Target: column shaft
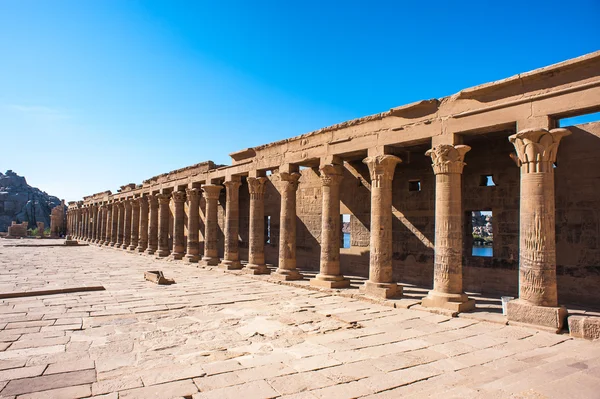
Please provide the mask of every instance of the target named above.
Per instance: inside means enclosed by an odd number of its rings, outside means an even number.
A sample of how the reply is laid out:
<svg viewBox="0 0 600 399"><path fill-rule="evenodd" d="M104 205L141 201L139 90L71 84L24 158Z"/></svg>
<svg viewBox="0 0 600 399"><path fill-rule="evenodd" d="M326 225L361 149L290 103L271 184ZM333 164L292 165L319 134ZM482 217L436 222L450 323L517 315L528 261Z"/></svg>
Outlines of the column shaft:
<svg viewBox="0 0 600 399"><path fill-rule="evenodd" d="M363 162L368 165L371 178L370 262L369 273L369 279L362 288L366 295L387 298L401 295L402 290L393 280L392 255L393 250L392 243L392 184L396 165L402 161L398 157L391 155L380 155L366 158Z"/></svg>
<svg viewBox="0 0 600 399"><path fill-rule="evenodd" d="M186 196L188 200L188 227L187 246L185 259L189 262L198 262L200 258L199 245L199 206L200 190L197 188L188 188L186 191Z"/></svg>
<svg viewBox="0 0 600 399"><path fill-rule="evenodd" d="M222 186L218 185L204 185L202 187L206 200L206 212L204 252L203 263L212 266L219 264L217 240L218 222L217 204Z"/></svg>
<svg viewBox="0 0 600 399"><path fill-rule="evenodd" d="M241 264L239 260L239 188L241 184L235 177L234 180L226 181L224 184L226 188L226 208L224 236L225 236L224 253L224 259L220 262L220 267L229 270L241 269Z"/></svg>
<svg viewBox="0 0 600 399"><path fill-rule="evenodd" d="M177 191L173 193L174 211L173 236L173 251L171 255L173 259L182 259L185 254L185 238L184 234L185 230L185 212L184 208L185 200L185 191Z"/></svg>
<svg viewBox="0 0 600 399"><path fill-rule="evenodd" d="M158 222L159 218L158 214L159 212L158 195L149 195L148 198L149 218L148 227L148 245L146 251L147 254L155 254L158 248Z"/></svg>
<svg viewBox="0 0 600 399"><path fill-rule="evenodd" d="M118 214L117 219L118 223L117 236L117 241L115 247L116 248L121 248L123 245L125 226L125 207L123 202L118 202L117 204L118 210Z"/></svg>
<svg viewBox="0 0 600 399"><path fill-rule="evenodd" d="M148 197L145 196L140 198L139 223L138 229L139 235L137 250L137 252L142 253L147 249L148 245L148 214L149 210L148 201Z"/></svg>
<svg viewBox="0 0 600 399"><path fill-rule="evenodd" d="M313 279L309 282L313 286L329 288L340 288L349 287L350 281L344 278L340 272L340 238L341 234L340 217L340 187L343 176L343 166L339 165L328 164L324 165L320 168L322 187L321 242L320 265L320 273Z"/></svg>
<svg viewBox="0 0 600 399"><path fill-rule="evenodd" d="M159 208L158 231L158 251L156 252L158 257L165 257L170 254L169 241L169 225L170 211L169 207L170 201L170 194L158 194Z"/></svg>
<svg viewBox="0 0 600 399"><path fill-rule="evenodd" d="M128 250L132 251L136 250L138 246L139 236L139 230L140 208L141 198L137 198L131 201L131 227L130 244Z"/></svg>
<svg viewBox="0 0 600 399"><path fill-rule="evenodd" d="M244 269L245 272L252 274L268 274L269 270L265 265L264 242L265 244L264 229L264 205L265 185L268 179L265 177L249 177L247 180L250 197L249 241L249 256L248 263Z"/></svg>
<svg viewBox="0 0 600 399"><path fill-rule="evenodd" d="M112 238L112 211L113 205L109 203L109 204L106 205L107 212L106 210L106 219L105 223L106 233L105 233L103 245L107 246L111 244Z"/></svg>
<svg viewBox="0 0 600 399"><path fill-rule="evenodd" d="M124 204L125 210L124 216L125 220L124 225L123 240L123 244L122 249L128 249L131 241L132 219L132 204L133 200L125 200Z"/></svg>
<svg viewBox="0 0 600 399"><path fill-rule="evenodd" d="M285 280L298 280L303 278L296 268L296 193L300 174L295 172L280 172L278 175L278 184L280 188L281 199L280 220L279 254L278 267L273 276L278 279Z"/></svg>

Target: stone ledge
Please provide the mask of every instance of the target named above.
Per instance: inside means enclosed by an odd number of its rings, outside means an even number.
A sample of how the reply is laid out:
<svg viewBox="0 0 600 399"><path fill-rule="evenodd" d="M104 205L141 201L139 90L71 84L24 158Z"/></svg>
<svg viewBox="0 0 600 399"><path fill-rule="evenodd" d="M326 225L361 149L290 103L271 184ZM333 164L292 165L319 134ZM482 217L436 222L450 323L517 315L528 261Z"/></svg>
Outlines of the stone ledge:
<svg viewBox="0 0 600 399"><path fill-rule="evenodd" d="M579 338L583 338L593 340L600 339L600 317L578 316L568 316L568 325L570 336Z"/></svg>

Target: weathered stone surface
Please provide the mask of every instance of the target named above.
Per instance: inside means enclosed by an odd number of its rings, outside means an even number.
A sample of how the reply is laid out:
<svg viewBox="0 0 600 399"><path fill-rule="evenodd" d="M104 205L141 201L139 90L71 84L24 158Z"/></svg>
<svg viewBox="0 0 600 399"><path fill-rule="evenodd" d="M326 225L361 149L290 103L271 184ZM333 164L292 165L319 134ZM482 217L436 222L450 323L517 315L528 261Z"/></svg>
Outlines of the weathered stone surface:
<svg viewBox="0 0 600 399"><path fill-rule="evenodd" d="M568 320L568 326L570 335L574 337L595 340L600 339L600 317L576 316L569 316L567 320Z"/></svg>

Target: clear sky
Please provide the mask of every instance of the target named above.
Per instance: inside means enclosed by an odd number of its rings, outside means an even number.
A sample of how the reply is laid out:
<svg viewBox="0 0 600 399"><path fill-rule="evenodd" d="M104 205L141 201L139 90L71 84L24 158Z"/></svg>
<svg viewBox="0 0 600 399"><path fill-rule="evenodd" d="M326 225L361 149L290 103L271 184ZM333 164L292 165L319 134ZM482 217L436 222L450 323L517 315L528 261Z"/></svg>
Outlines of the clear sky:
<svg viewBox="0 0 600 399"><path fill-rule="evenodd" d="M382 111L414 101L450 95L466 87L492 81L598 50L600 42L600 1L536 1L366 1L233 1L35 0L0 0L0 172L10 168L27 178L30 184L70 201L125 184L206 160L227 164L231 152L304 133L339 122Z"/></svg>

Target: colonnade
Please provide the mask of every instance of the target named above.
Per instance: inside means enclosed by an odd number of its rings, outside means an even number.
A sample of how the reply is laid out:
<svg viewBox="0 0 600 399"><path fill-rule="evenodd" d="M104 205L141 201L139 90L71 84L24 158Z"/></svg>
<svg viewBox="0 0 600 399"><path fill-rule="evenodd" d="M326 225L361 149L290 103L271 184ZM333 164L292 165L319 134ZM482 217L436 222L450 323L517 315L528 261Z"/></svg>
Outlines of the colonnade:
<svg viewBox="0 0 600 399"><path fill-rule="evenodd" d="M239 253L239 202L240 176L227 176L223 184L205 184L200 188L190 188L87 206L81 203L68 214L69 230L74 238L132 251L194 262L200 261L229 270L243 269L246 273L261 274L270 272L265 264L264 245L264 199L266 178L253 171L247 178L250 201L249 246L248 263L242 268ZM556 279L554 188L553 170L560 139L570 133L565 129L535 129L522 131L509 138L516 148L516 161L521 170L519 298L508 304L508 319L513 322L537 325L551 329L561 329L566 310L558 305ZM422 301L422 306L440 308L456 312L471 310L475 304L463 291L463 240L462 175L465 164L464 159L470 147L458 144L439 144L428 151L436 179L434 287ZM370 192L371 198L369 277L362 287L364 294L384 299L401 295L403 290L393 279L392 256L392 185L396 167L402 160L397 156L383 153L369 156L362 161L368 166L371 182ZM317 287L344 288L350 284L340 271L340 188L343 176L342 162L324 163L319 167L322 189L322 208L320 270L310 284ZM281 195L278 267L271 276L283 280L296 280L304 278L296 266L296 195L300 175L294 165L286 165L271 177ZM225 187L224 258L219 260L217 241L218 222L217 215L218 200ZM199 252L199 199L202 194L206 199L204 242L204 254ZM186 200L188 204L187 243L184 239L185 207ZM170 204L172 200L174 208L173 226L170 232ZM173 246L169 247L169 233L173 238Z"/></svg>

